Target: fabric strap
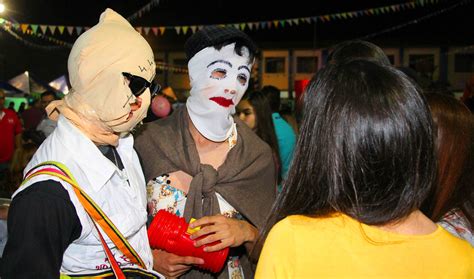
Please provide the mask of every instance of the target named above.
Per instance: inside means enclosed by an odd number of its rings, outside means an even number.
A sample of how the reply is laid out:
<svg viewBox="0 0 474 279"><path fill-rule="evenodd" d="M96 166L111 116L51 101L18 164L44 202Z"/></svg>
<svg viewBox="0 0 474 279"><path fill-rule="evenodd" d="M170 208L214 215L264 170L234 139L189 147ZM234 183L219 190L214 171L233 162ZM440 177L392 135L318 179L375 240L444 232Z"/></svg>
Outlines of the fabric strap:
<svg viewBox="0 0 474 279"><path fill-rule="evenodd" d="M32 178L39 175L48 175L59 178L72 186L79 200L89 215L102 229L122 253L131 261L139 267L145 269L145 265L142 259L116 227L113 223L93 200L91 197L82 190L73 176L66 166L58 162L48 161L34 167L26 174L21 186L23 185ZM115 275L119 278L125 278L123 273L102 236L99 229L95 225L101 239L102 244L113 269Z"/></svg>

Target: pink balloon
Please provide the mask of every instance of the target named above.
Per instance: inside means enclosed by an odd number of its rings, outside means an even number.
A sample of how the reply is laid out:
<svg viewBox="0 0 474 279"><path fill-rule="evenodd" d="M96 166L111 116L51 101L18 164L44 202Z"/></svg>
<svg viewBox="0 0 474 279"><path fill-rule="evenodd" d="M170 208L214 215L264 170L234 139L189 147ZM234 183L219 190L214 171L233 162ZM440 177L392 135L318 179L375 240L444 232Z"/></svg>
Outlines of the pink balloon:
<svg viewBox="0 0 474 279"><path fill-rule="evenodd" d="M157 96L153 98L151 105L151 109L154 114L158 117L162 118L168 116L171 110L171 105L170 103L165 97L161 96Z"/></svg>

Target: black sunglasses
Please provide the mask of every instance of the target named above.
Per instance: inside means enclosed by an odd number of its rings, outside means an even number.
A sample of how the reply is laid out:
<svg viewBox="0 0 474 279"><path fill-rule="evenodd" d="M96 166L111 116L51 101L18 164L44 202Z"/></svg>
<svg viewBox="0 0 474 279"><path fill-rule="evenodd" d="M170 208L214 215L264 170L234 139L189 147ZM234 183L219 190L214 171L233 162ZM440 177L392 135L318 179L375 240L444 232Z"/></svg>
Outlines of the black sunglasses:
<svg viewBox="0 0 474 279"><path fill-rule="evenodd" d="M143 78L139 76L133 75L129 73L125 72L122 72L123 76L127 78L129 81L129 88L130 88L133 95L137 97L141 95L146 89L147 88L149 88L152 97L157 94L160 90L161 86L153 80L154 81L150 82Z"/></svg>

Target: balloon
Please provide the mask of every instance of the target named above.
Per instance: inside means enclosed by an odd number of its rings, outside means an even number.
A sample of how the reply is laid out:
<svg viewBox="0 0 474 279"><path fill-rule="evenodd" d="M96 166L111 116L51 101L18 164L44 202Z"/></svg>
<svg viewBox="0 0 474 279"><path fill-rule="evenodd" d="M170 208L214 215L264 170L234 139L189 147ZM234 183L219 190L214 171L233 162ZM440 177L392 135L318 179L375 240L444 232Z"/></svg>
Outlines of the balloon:
<svg viewBox="0 0 474 279"><path fill-rule="evenodd" d="M162 118L168 116L171 110L171 106L169 101L163 96L157 96L153 98L151 105L151 109L152 111L157 117Z"/></svg>

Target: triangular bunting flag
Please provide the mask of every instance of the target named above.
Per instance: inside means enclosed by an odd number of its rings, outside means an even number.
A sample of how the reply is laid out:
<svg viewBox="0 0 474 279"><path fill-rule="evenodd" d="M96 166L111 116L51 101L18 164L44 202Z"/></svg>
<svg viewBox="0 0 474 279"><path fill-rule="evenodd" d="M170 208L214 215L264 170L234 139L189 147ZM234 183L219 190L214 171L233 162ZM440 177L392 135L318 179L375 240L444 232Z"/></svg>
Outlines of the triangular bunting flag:
<svg viewBox="0 0 474 279"><path fill-rule="evenodd" d="M320 21L325 22L326 21L324 17L323 16L319 16Z"/></svg>
<svg viewBox="0 0 474 279"><path fill-rule="evenodd" d="M370 9L368 10L371 15L374 15L375 13L375 9Z"/></svg>
<svg viewBox="0 0 474 279"><path fill-rule="evenodd" d="M251 23L248 23L248 26L250 30L253 30L253 23L249 22Z"/></svg>
<svg viewBox="0 0 474 279"><path fill-rule="evenodd" d="M138 33L142 34L142 27L137 27L135 28Z"/></svg>
<svg viewBox="0 0 474 279"><path fill-rule="evenodd" d="M356 17L356 13L354 12L349 12L347 13L349 18L351 18Z"/></svg>
<svg viewBox="0 0 474 279"><path fill-rule="evenodd" d="M383 9L387 12L390 12L390 8L391 7L387 6Z"/></svg>
<svg viewBox="0 0 474 279"><path fill-rule="evenodd" d="M189 27L190 26L184 26L182 28L184 36L187 32Z"/></svg>
<svg viewBox="0 0 474 279"><path fill-rule="evenodd" d="M299 19L294 19L293 22L297 25L299 25Z"/></svg>
<svg viewBox="0 0 474 279"><path fill-rule="evenodd" d="M50 30L51 34L54 34L55 30L56 30L57 26L53 25L48 25L48 29Z"/></svg>
<svg viewBox="0 0 474 279"><path fill-rule="evenodd" d="M46 25L40 25L40 29L44 35L46 33L47 27Z"/></svg>
<svg viewBox="0 0 474 279"><path fill-rule="evenodd" d="M83 27L86 32L90 27L87 27L77 26L75 27L77 35L80 35L82 33Z"/></svg>
<svg viewBox="0 0 474 279"><path fill-rule="evenodd" d="M30 26L34 35L35 34L37 33L37 30L39 26L35 24L34 26L33 24L31 25Z"/></svg>
<svg viewBox="0 0 474 279"><path fill-rule="evenodd" d="M331 14L330 16L333 20L336 19L341 19L342 18L342 14L338 13L339 14Z"/></svg>
<svg viewBox="0 0 474 279"><path fill-rule="evenodd" d="M330 21L330 19L329 15L327 15L323 17L328 21Z"/></svg>
<svg viewBox="0 0 474 279"><path fill-rule="evenodd" d="M342 17L345 19L347 19L347 13L342 13Z"/></svg>
<svg viewBox="0 0 474 279"><path fill-rule="evenodd" d="M149 35L148 34L150 30L150 27L144 27L144 31L145 35Z"/></svg>
<svg viewBox="0 0 474 279"><path fill-rule="evenodd" d="M246 24L245 23L241 23L240 26L240 28L242 31L245 30Z"/></svg>
<svg viewBox="0 0 474 279"><path fill-rule="evenodd" d="M0 19L0 25L2 25L5 21L5 19L1 18Z"/></svg>
<svg viewBox="0 0 474 279"><path fill-rule="evenodd" d="M159 27L159 28L161 35L163 35L166 29L165 27Z"/></svg>
<svg viewBox="0 0 474 279"><path fill-rule="evenodd" d="M175 29L178 35L179 35L181 30L181 26L176 26Z"/></svg>
<svg viewBox="0 0 474 279"><path fill-rule="evenodd" d="M192 33L195 33L197 28L197 26L191 26Z"/></svg>
<svg viewBox="0 0 474 279"><path fill-rule="evenodd" d="M73 35L72 34L74 31L74 27L72 26L67 26L66 29L69 35Z"/></svg>
<svg viewBox="0 0 474 279"><path fill-rule="evenodd" d="M240 25L239 27L239 24L233 24L233 27L237 29L239 29Z"/></svg>
<svg viewBox="0 0 474 279"><path fill-rule="evenodd" d="M21 24L20 26L23 33L26 33L26 31L28 28L28 24Z"/></svg>
<svg viewBox="0 0 474 279"><path fill-rule="evenodd" d="M60 34L63 34L65 27L66 26L58 26L58 31L59 29Z"/></svg>
<svg viewBox="0 0 474 279"><path fill-rule="evenodd" d="M158 31L159 31L158 27L153 27L151 28L154 35L157 36L158 35Z"/></svg>
<svg viewBox="0 0 474 279"><path fill-rule="evenodd" d="M13 23L12 27L17 30L20 29L20 24L18 23Z"/></svg>
<svg viewBox="0 0 474 279"><path fill-rule="evenodd" d="M274 20L273 23L274 27L276 27L277 28L279 24L279 21L278 20Z"/></svg>

